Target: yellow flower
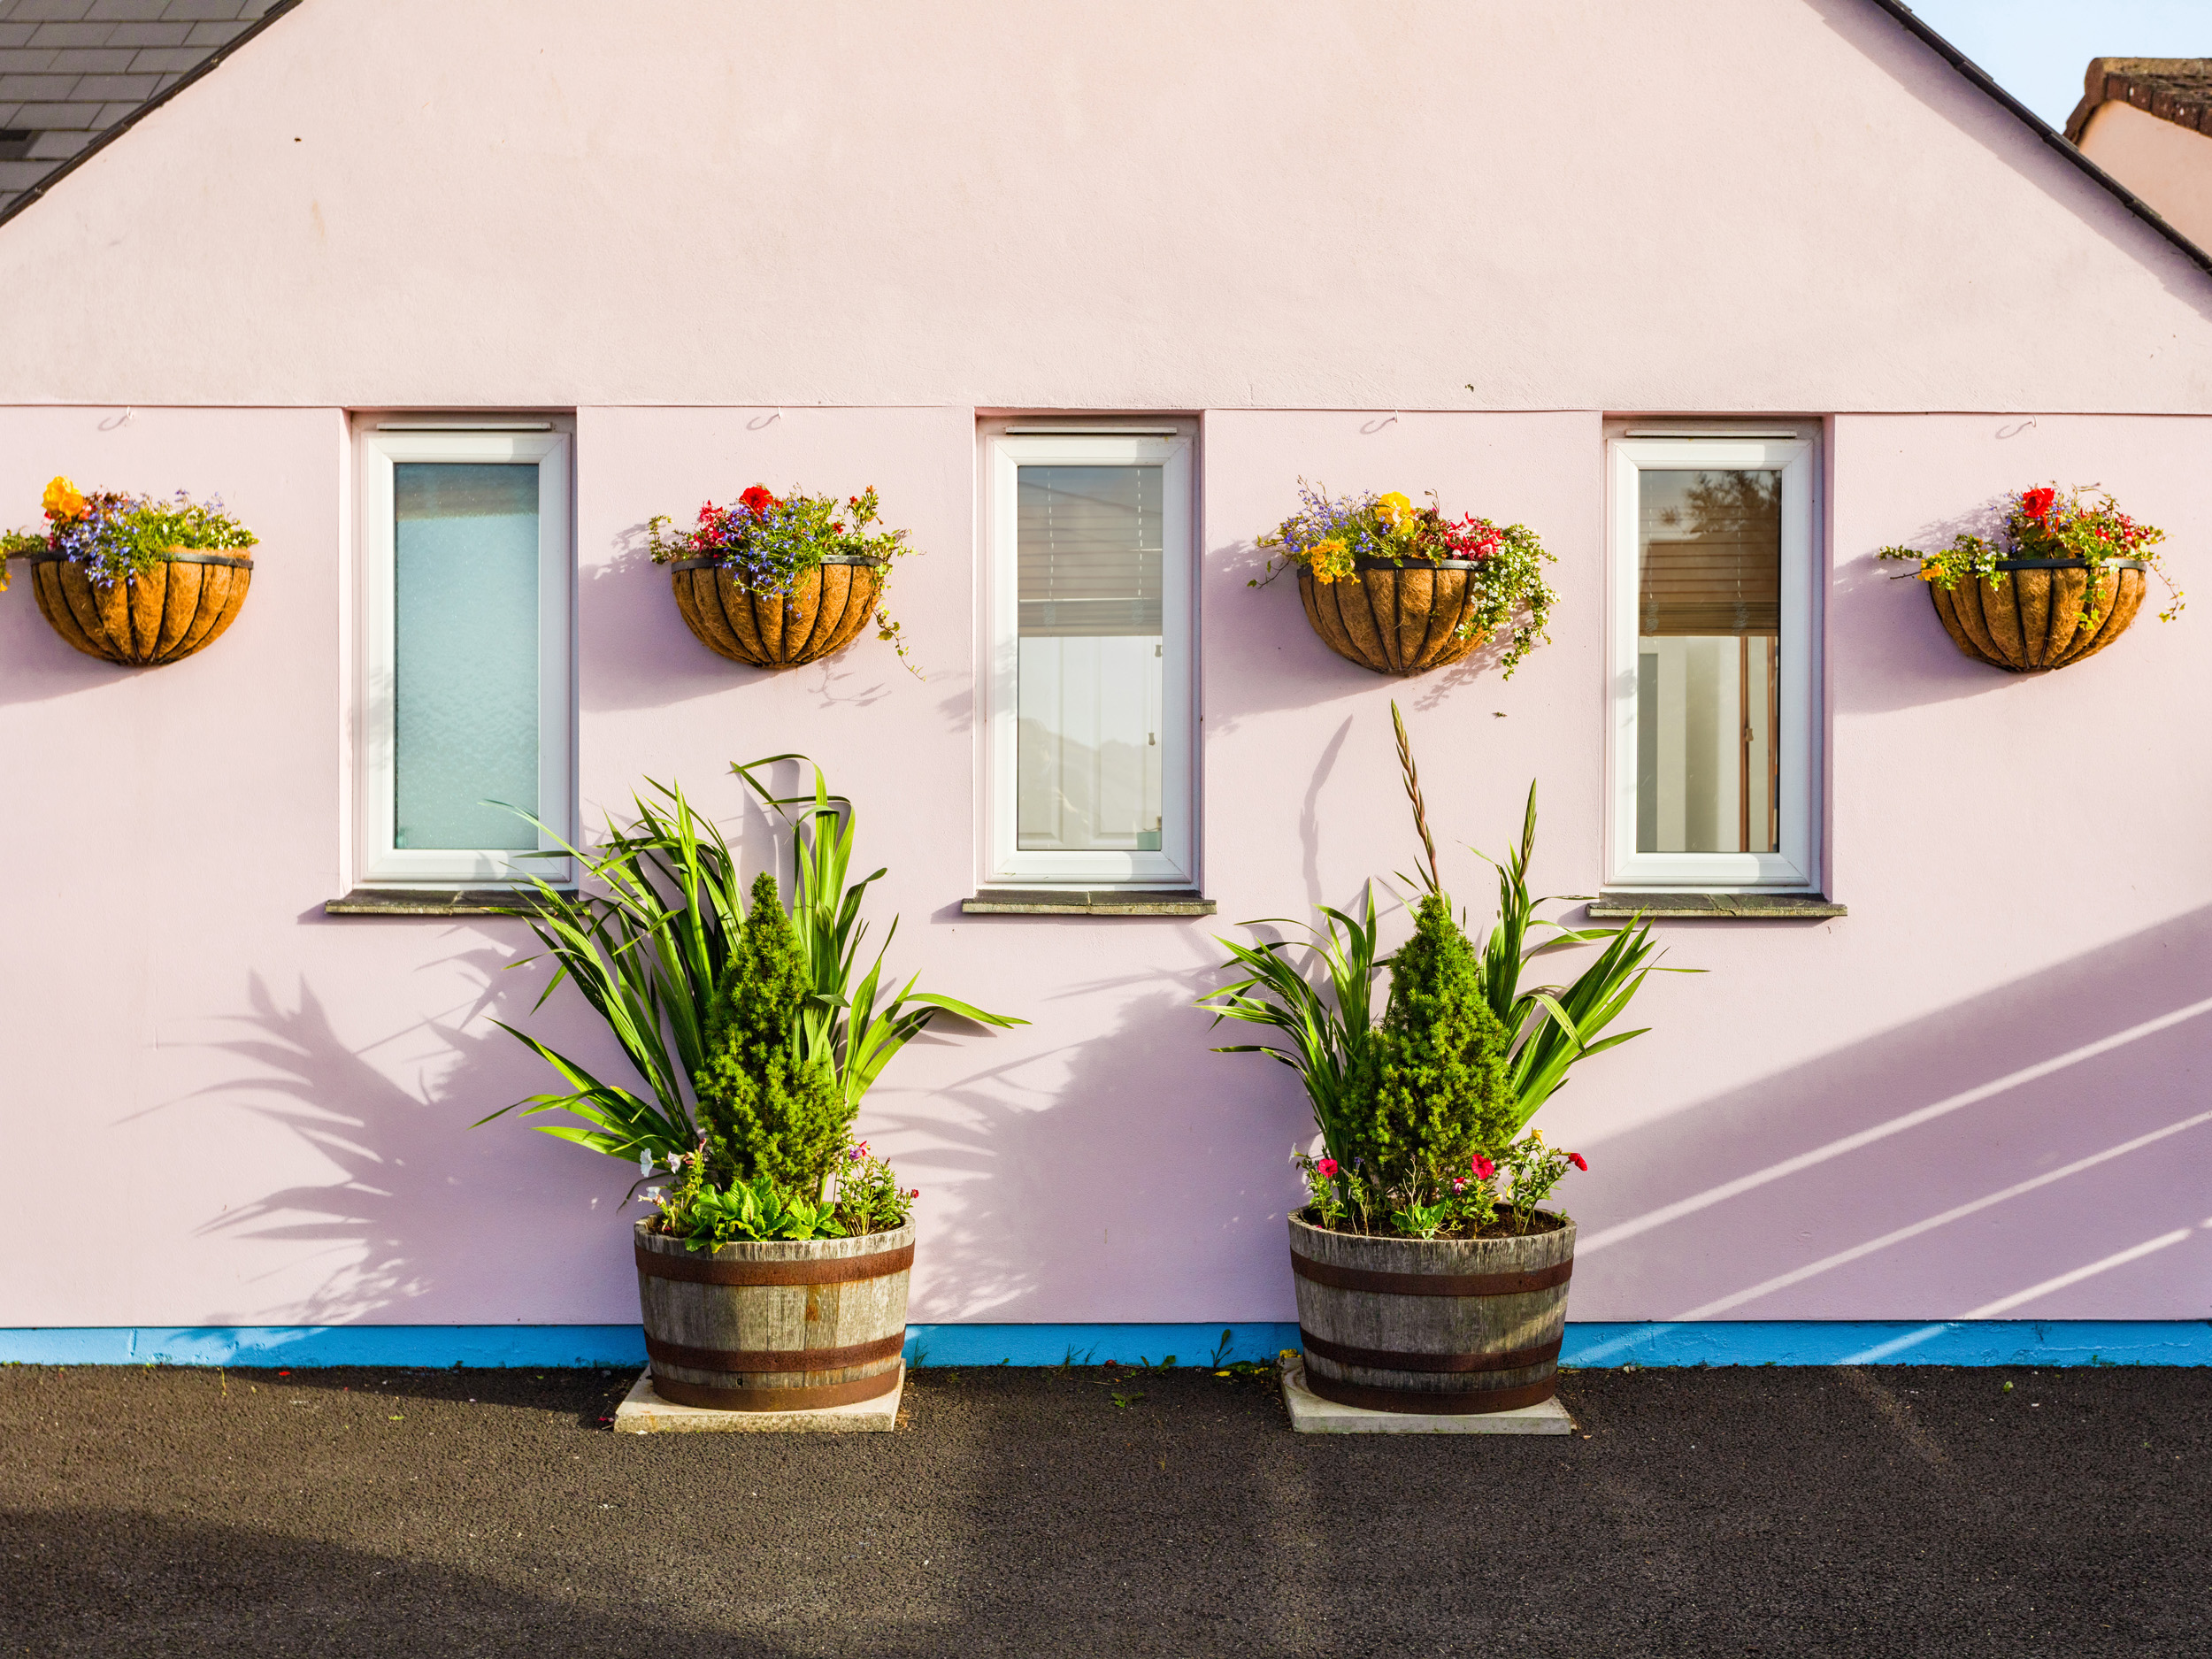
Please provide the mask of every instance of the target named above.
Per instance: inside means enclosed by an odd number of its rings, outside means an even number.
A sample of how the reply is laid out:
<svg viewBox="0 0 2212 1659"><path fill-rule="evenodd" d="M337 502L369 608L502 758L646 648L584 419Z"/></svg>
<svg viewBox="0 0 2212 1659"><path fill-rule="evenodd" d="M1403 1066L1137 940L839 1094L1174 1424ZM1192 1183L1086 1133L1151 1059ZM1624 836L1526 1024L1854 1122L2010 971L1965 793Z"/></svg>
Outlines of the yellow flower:
<svg viewBox="0 0 2212 1659"><path fill-rule="evenodd" d="M56 476L47 487L42 500L43 510L49 518L58 521L71 520L82 514L87 508L86 499L71 480L64 476Z"/></svg>
<svg viewBox="0 0 2212 1659"><path fill-rule="evenodd" d="M1340 538L1330 538L1314 544L1308 553L1308 560L1314 580L1325 585L1353 573L1354 566L1347 541Z"/></svg>
<svg viewBox="0 0 2212 1659"><path fill-rule="evenodd" d="M1394 527L1403 525L1411 517L1413 510L1409 498L1402 493L1394 492L1379 497L1377 504L1379 515L1385 523Z"/></svg>
<svg viewBox="0 0 2212 1659"><path fill-rule="evenodd" d="M1919 579L1924 581L1933 582L1937 580L1941 572L1941 566L1932 562L1923 564L1918 574Z"/></svg>

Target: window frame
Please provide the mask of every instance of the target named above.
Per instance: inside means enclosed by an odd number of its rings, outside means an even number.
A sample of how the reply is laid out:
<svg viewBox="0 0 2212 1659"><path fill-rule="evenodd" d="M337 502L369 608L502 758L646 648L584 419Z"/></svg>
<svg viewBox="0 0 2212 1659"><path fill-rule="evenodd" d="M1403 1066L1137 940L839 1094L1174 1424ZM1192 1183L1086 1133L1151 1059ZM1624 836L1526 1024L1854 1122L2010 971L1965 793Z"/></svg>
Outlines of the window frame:
<svg viewBox="0 0 2212 1659"><path fill-rule="evenodd" d="M1817 892L1821 890L1822 770L1820 576L1816 534L1818 480L1816 437L1757 434L1639 435L1609 440L1609 550L1607 886L1614 887L1714 891ZM1780 848L1774 853L1649 853L1637 851L1640 547L1638 507L1642 471L1774 470L1781 474L1778 722Z"/></svg>
<svg viewBox="0 0 2212 1659"><path fill-rule="evenodd" d="M526 887L534 877L561 887L573 881L572 859L532 856L519 849L418 849L396 848L395 743L396 561L395 465L408 463L489 464L534 462L539 469L538 640L538 799L532 804L541 823L537 851L560 853L562 840L573 841L573 708L572 469L572 432L566 429L464 426L457 422L366 426L357 432L359 521L356 857L357 884L365 887Z"/></svg>
<svg viewBox="0 0 2212 1659"><path fill-rule="evenodd" d="M1122 430L1102 423L1063 429L1033 420L989 423L984 429L983 621L984 782L981 885L1191 889L1198 886L1194 775L1196 754L1195 577L1194 466L1194 423L1153 420ZM1022 465L1162 465L1162 552L1161 848L1156 851L1025 851L1018 844L1019 629L1018 589L1018 471Z"/></svg>

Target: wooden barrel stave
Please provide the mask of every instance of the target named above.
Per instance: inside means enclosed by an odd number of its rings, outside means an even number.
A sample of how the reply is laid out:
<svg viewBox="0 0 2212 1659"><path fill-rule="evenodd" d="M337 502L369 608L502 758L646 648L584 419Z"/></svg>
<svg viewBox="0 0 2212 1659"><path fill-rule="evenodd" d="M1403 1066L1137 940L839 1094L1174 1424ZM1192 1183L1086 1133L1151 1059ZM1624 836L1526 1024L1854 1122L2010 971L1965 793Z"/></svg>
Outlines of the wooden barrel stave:
<svg viewBox="0 0 2212 1659"><path fill-rule="evenodd" d="M640 1224L636 1233L641 1304L657 1391L675 1402L738 1410L809 1409L879 1396L897 1386L904 1336L914 1228L839 1240L732 1245L696 1253ZM729 1271L755 1273L764 1269L802 1273L864 1272L867 1276L788 1284L718 1284L662 1276L665 1271ZM821 1363L807 1363L808 1354L820 1354Z"/></svg>
<svg viewBox="0 0 2212 1659"><path fill-rule="evenodd" d="M1520 1237L1428 1241L1326 1232L1293 1217L1290 1225L1297 1306L1305 1343L1307 1384L1323 1397L1387 1410L1471 1415L1519 1408L1552 1397L1576 1233L1571 1220ZM1455 1279L1478 1294L1422 1294L1325 1280L1332 1276L1354 1280L1377 1277L1399 1286Z"/></svg>

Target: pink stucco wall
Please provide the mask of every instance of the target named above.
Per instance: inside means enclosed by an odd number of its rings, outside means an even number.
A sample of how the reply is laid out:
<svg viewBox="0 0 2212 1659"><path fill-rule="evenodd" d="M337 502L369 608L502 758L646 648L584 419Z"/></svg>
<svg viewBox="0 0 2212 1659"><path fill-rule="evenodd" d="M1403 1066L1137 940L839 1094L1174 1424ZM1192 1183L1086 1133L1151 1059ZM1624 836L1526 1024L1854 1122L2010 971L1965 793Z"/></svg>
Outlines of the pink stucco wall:
<svg viewBox="0 0 2212 1659"><path fill-rule="evenodd" d="M2205 1231L2203 1071L2212 1034L2212 874L2201 856L2212 776L2191 735L2212 719L2191 623L2140 625L2122 646L2060 676L2016 680L1959 658L1916 588L1871 567L1868 552L2021 479L2100 480L2170 531L2185 572L2212 523L2192 483L2212 448L2200 419L1851 417L1833 422L1828 636L1832 889L1853 914L1828 924L1677 924L1669 961L1706 971L1655 982L1637 1010L1654 1033L1590 1066L1550 1112L1552 1131L1593 1159L1571 1201L1586 1228L1578 1317L1922 1317L1985 1310L2055 1317L2201 1317L2212 1233ZM108 669L67 652L19 591L0 605L0 768L13 802L15 986L0 1013L9 1111L30 1155L10 1167L4 1324L615 1321L633 1307L612 1164L474 1118L537 1085L533 1065L486 1021L535 994L514 924L325 919L319 902L343 888L342 425L333 411L12 410L0 415L0 452L83 477L221 486L265 538L252 602L219 648L154 673ZM897 1063L863 1121L926 1193L918 1318L1088 1321L1286 1317L1284 1155L1304 1118L1287 1073L1214 1054L1190 1000L1213 980L1208 923L961 918L974 872L972 411L584 409L578 429L582 795L594 814L641 776L680 777L767 848L720 769L727 760L803 747L863 803L863 858L891 865L881 902L903 913L898 955L941 986L1035 1022L1015 1033L927 1040ZM1411 851L1388 748L1388 698L1402 699L1449 841L1502 842L1529 777L1542 780L1541 885L1586 893L1599 876L1601 428L1597 415L1212 412L1202 424L1205 882L1227 923L1346 897ZM1561 561L1555 637L1509 684L1463 670L1396 685L1340 663L1313 639L1287 589L1249 590L1250 530L1281 512L1296 471L1345 488L1413 483L1541 527ZM926 680L871 640L826 664L773 677L728 667L688 639L658 576L624 549L648 512L754 478L879 487L926 553L899 574L897 595ZM1482 865L1457 854L1451 874L1479 918L1488 902ZM2007 1299L2149 1243L2146 1253L2023 1302ZM571 1004L547 1026L592 1049Z"/></svg>
<svg viewBox="0 0 2212 1659"><path fill-rule="evenodd" d="M2083 152L2159 212L2162 217L2200 247L2212 247L2212 138L2124 103L2108 102L2093 111L2079 140Z"/></svg>
<svg viewBox="0 0 2212 1659"><path fill-rule="evenodd" d="M517 924L326 918L320 904L348 887L349 407L575 409L580 794L589 820L644 776L680 778L769 856L725 763L798 748L856 797L902 964L1032 1025L918 1043L871 1099L862 1125L924 1190L917 1319L1078 1321L1285 1318L1286 1152L1306 1117L1287 1072L1207 1051L1216 930L1353 895L1411 852L1388 743L1388 699L1402 699L1447 840L1498 847L1541 780L1540 885L1587 893L1601 877L1602 411L1824 414L1829 874L1849 918L1820 924L1680 924L1636 1018L1654 1033L1590 1065L1547 1118L1594 1166L1568 1196L1584 1227L1578 1318L2205 1317L2212 1255L2202 1079L2212 1056L2212 776L2200 618L2139 626L2119 647L2058 676L2016 679L1967 663L1870 552L2027 481L2101 482L2169 534L2185 581L2212 531L2212 283L1862 1L1166 8L1105 27L1020 7L669 8L657 34L594 27L603 8L316 0L0 232L0 519L29 519L44 478L223 493L264 537L253 598L227 639L185 664L134 674L68 652L19 588L0 600L0 774L12 857L0 1093L18 1153L0 1176L0 1325L610 1322L634 1316L614 1165L479 1116L543 1082L488 1017L519 1017L540 987ZM963 918L975 873L975 412L1020 408L1198 411L1203 867L1217 922ZM1560 559L1554 639L1509 683L1466 669L1394 685L1330 656L1284 587L1253 592L1251 535L1285 512L1294 478L1404 488L1538 528ZM924 680L875 642L780 677L736 669L695 644L634 541L645 517L758 480L841 490L872 482L920 549L895 589ZM548 1031L604 1056L573 1003L557 998ZM1486 867L1459 852L1449 873L1481 920ZM1440 65L1443 92L1382 96Z"/></svg>

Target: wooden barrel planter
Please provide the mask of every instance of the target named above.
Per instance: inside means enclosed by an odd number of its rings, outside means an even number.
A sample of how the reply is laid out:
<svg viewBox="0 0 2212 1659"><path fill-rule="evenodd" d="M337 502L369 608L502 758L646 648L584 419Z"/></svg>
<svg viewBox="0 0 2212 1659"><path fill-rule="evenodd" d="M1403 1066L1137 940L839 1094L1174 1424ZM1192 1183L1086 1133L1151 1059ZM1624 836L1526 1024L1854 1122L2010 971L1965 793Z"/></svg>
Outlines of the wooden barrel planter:
<svg viewBox="0 0 2212 1659"><path fill-rule="evenodd" d="M703 644L726 658L759 667L778 668L804 664L845 648L871 619L880 595L887 561L857 555L831 555L798 580L788 594L758 592L743 585L725 565L711 558L685 558L671 565L674 595L687 626Z"/></svg>
<svg viewBox="0 0 2212 1659"><path fill-rule="evenodd" d="M849 1404L888 1394L899 1385L915 1232L912 1223L895 1231L820 1240L734 1243L696 1253L641 1220L634 1237L645 1341L657 1394L673 1403L733 1411L789 1411Z"/></svg>
<svg viewBox="0 0 2212 1659"><path fill-rule="evenodd" d="M56 553L30 553L34 591L41 612L65 642L86 654L130 666L158 665L191 656L222 635L237 615L250 586L253 560L242 555L174 549L158 565L114 582L95 583L81 566Z"/></svg>
<svg viewBox="0 0 2212 1659"><path fill-rule="evenodd" d="M1345 658L1379 673L1412 675L1461 661L1483 641L1479 634L1457 638L1457 631L1475 611L1474 563L1466 561L1428 562L1363 557L1356 561L1354 575L1329 583L1316 582L1308 566L1298 567L1300 591L1310 622L1325 643Z"/></svg>
<svg viewBox="0 0 2212 1659"><path fill-rule="evenodd" d="M2146 563L2137 559L2107 559L2094 588L2096 623L2085 625L2085 615L2092 609L2089 565L2081 559L2020 559L1997 561L2003 582L1971 576L1947 591L1936 583L1928 583L1939 619L1961 650L1975 659L2016 672L2041 672L2070 665L2106 648L2131 625L2143 603L2147 587Z"/></svg>
<svg viewBox="0 0 2212 1659"><path fill-rule="evenodd" d="M1576 1230L1567 1217L1537 1211L1529 1234L1508 1237L1429 1240L1369 1236L1317 1229L1294 1215L1288 1222L1307 1387L1317 1396L1346 1405L1400 1413L1474 1415L1525 1408L1550 1399L1555 1392Z"/></svg>

